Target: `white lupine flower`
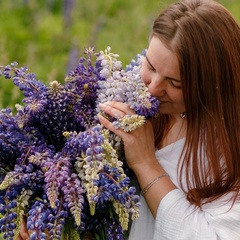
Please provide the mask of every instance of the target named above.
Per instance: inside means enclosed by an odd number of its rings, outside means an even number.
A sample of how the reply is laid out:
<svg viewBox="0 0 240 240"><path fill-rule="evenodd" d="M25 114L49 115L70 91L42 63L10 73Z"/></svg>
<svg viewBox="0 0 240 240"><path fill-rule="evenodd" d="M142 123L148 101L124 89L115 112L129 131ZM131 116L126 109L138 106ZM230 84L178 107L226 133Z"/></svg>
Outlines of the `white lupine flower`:
<svg viewBox="0 0 240 240"><path fill-rule="evenodd" d="M114 79L121 79L122 77L121 72L119 71L113 72L113 75L112 75Z"/></svg>
<svg viewBox="0 0 240 240"><path fill-rule="evenodd" d="M117 61L115 62L114 63L114 70L117 70L122 68L122 62L118 61Z"/></svg>
<svg viewBox="0 0 240 240"><path fill-rule="evenodd" d="M105 68L101 71L100 75L102 78L106 78L109 77L110 73L110 70L109 70Z"/></svg>

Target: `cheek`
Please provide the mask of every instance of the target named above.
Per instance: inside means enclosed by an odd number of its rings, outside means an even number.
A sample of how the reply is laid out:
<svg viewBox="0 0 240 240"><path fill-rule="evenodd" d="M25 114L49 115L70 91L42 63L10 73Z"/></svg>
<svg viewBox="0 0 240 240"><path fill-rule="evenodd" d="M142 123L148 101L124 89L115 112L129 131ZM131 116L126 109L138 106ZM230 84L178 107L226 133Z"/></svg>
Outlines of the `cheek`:
<svg viewBox="0 0 240 240"><path fill-rule="evenodd" d="M184 106L182 105L184 105L184 101L182 91L176 90L175 89L173 90L168 92L169 97L171 98L173 102L174 102L178 105Z"/></svg>

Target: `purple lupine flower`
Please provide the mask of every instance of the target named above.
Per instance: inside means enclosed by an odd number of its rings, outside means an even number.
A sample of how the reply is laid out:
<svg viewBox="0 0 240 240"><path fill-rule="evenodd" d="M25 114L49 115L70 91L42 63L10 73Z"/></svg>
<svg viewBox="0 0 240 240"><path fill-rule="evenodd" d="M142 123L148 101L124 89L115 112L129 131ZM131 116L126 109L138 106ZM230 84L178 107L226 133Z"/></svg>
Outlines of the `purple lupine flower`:
<svg viewBox="0 0 240 240"><path fill-rule="evenodd" d="M17 62L5 67L0 67L0 75L12 80L24 94L23 106L17 105L17 114L13 115L10 110L1 110L0 115L0 158L0 212L2 216L0 223L0 230L5 238L9 239L13 238L13 231L17 228L23 213L28 214L29 218L27 224L32 231L30 239L44 239L47 232L50 239L60 239L66 219L70 219L71 225L82 237L90 232L101 239L122 239L123 233L127 228L129 215L138 216L139 198L127 175L128 170L124 164L124 157L120 138L99 125L97 116L99 103L114 100L128 103L138 114L146 117L152 117L158 109L158 102L149 94L138 73L144 54L140 54L123 70L122 63L118 59L118 55L111 53L109 48L104 52L95 53L93 47L85 50L86 57L81 59L75 69L68 74L64 85L54 81L47 86L37 79L33 73L29 73L26 67L17 68ZM109 57L112 62L108 62Z"/></svg>
<svg viewBox="0 0 240 240"><path fill-rule="evenodd" d="M24 133L20 128L10 109L4 109L0 111L0 167L5 167L5 165L8 165L11 169L15 162L15 159L20 156L22 143L28 140ZM2 177L1 175L0 180Z"/></svg>
<svg viewBox="0 0 240 240"><path fill-rule="evenodd" d="M30 230L31 234L30 235L30 239L34 240L41 239L46 239L46 237L47 237L45 232L47 224L47 216L49 215L49 211L46 207L46 204L43 202L45 201L37 200L32 206L28 213L27 224L27 229Z"/></svg>
<svg viewBox="0 0 240 240"><path fill-rule="evenodd" d="M70 158L65 158L61 156L57 153L54 157L54 160L50 159L44 163L44 167L48 170L45 172L46 192L46 193L50 202L50 206L55 209L57 200L60 194L60 191L66 180L67 180L70 173L71 163L69 159Z"/></svg>
<svg viewBox="0 0 240 240"><path fill-rule="evenodd" d="M2 73L6 79L10 79L12 78L14 84L23 92L26 97L34 96L35 99L37 97L47 90L47 88L41 81L37 80L35 74L33 73L29 73L27 67L23 67L17 68L18 63L17 62L13 62L13 63L5 67Z"/></svg>
<svg viewBox="0 0 240 240"><path fill-rule="evenodd" d="M49 239L54 240L52 239L60 240L65 222L65 219L69 217L69 215L68 213L63 207L62 201L58 199L56 202L56 207L52 209L51 208L52 212L48 215L47 220L48 220L47 224L47 228L49 235Z"/></svg>
<svg viewBox="0 0 240 240"><path fill-rule="evenodd" d="M108 223L106 228L107 238L105 239L110 240L125 240L124 233L124 232L120 224L116 221L117 220L112 218Z"/></svg>
<svg viewBox="0 0 240 240"><path fill-rule="evenodd" d="M80 226L81 222L81 215L83 207L84 200L83 193L84 192L82 188L81 183L77 175L77 174L72 173L71 176L66 179L65 184L62 188L62 189L64 196L64 200L69 208L71 213L74 218L75 222L77 226Z"/></svg>

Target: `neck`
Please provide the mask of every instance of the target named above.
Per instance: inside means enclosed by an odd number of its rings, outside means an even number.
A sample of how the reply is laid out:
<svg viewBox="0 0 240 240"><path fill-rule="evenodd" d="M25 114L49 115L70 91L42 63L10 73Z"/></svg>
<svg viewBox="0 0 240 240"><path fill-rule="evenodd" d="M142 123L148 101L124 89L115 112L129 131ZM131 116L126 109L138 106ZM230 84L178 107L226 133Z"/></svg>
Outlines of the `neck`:
<svg viewBox="0 0 240 240"><path fill-rule="evenodd" d="M182 138L186 137L187 122L186 119L183 119L179 116L181 115L175 115L170 117L170 125L169 129L164 136L161 142L158 146L159 149L171 144Z"/></svg>

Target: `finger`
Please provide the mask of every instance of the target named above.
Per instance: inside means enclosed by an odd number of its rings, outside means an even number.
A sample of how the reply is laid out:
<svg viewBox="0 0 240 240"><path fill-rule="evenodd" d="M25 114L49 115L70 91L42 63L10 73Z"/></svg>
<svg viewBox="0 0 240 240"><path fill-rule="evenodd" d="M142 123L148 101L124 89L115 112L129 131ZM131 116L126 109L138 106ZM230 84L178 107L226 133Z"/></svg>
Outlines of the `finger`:
<svg viewBox="0 0 240 240"><path fill-rule="evenodd" d="M108 103L100 104L99 105L100 109L106 113L113 117L122 117L127 114L132 115L136 113L130 108L128 104L124 103L116 102L106 102Z"/></svg>
<svg viewBox="0 0 240 240"><path fill-rule="evenodd" d="M100 114L98 114L98 117L101 124L108 129L117 135L122 138L124 138L126 134L123 130L119 129L116 129L113 124Z"/></svg>
<svg viewBox="0 0 240 240"><path fill-rule="evenodd" d="M26 240L30 239L30 237L28 233L28 231L26 227L26 222L24 218L23 219L20 227L19 238L20 236L19 240Z"/></svg>
<svg viewBox="0 0 240 240"><path fill-rule="evenodd" d="M107 105L108 105L123 112L127 114L135 114L135 111L131 109L129 104L120 102L112 101L113 102L108 102Z"/></svg>
<svg viewBox="0 0 240 240"><path fill-rule="evenodd" d="M100 109L106 113L107 114L111 116L116 118L123 117L125 114L125 112L124 112L120 109L114 107L112 104L105 103L103 104L99 104Z"/></svg>

